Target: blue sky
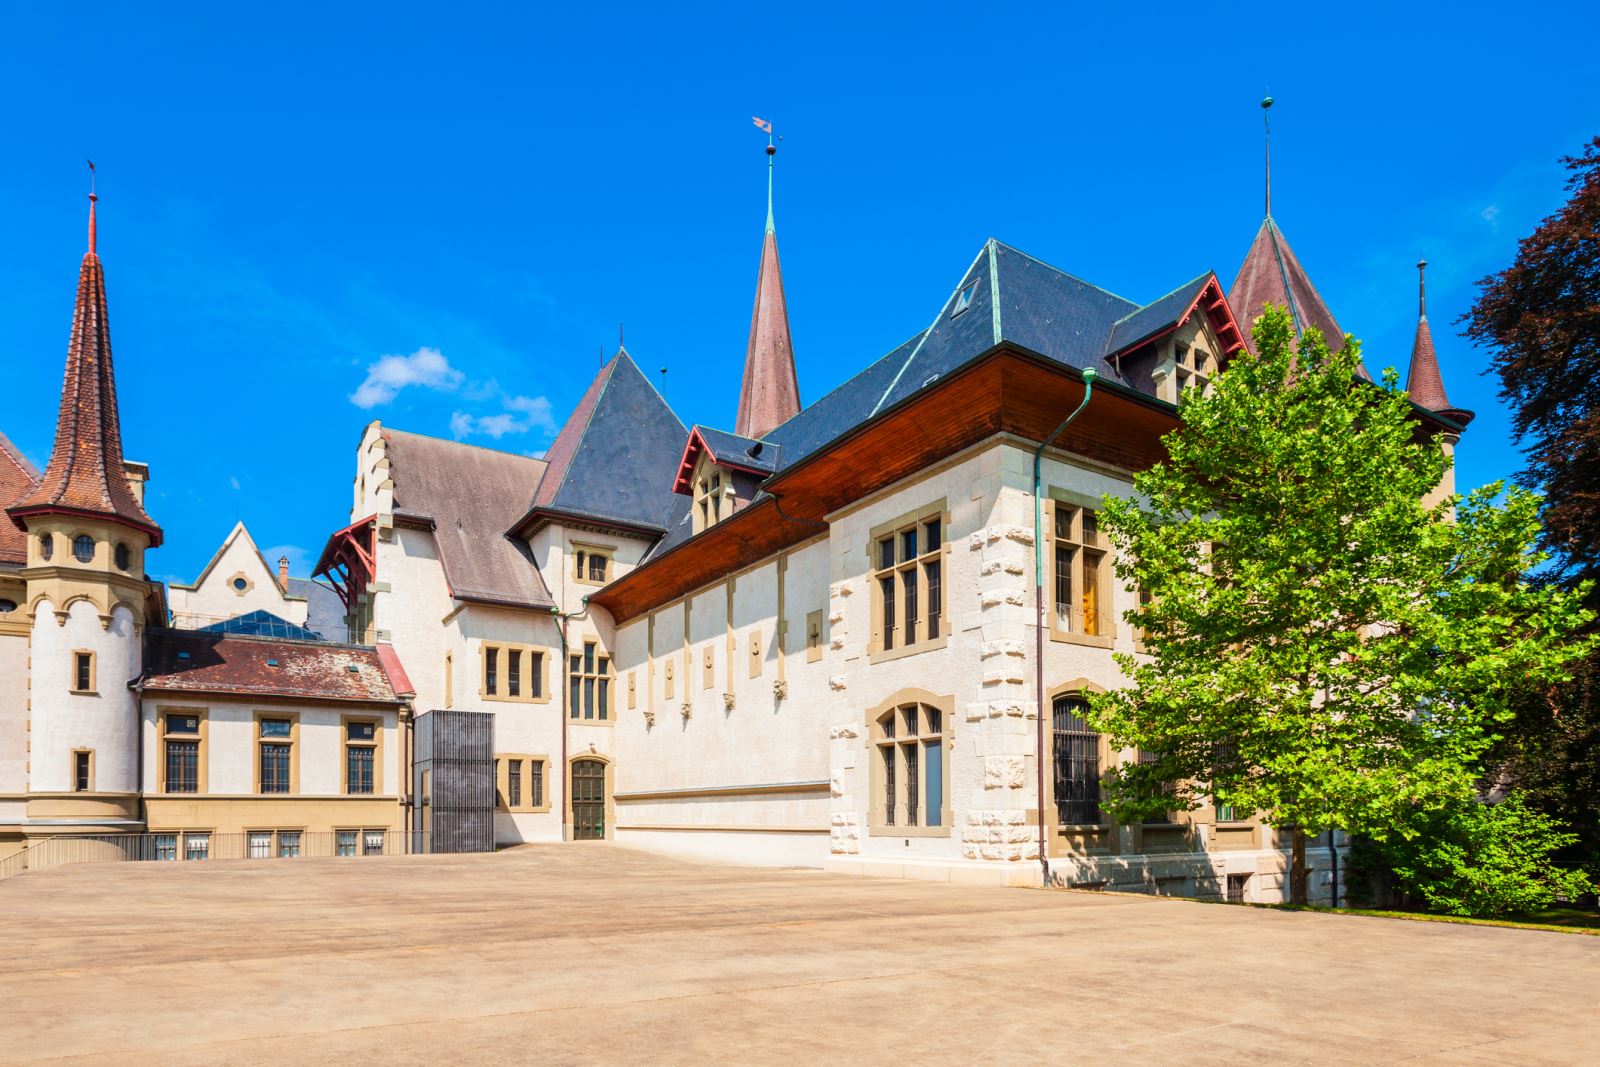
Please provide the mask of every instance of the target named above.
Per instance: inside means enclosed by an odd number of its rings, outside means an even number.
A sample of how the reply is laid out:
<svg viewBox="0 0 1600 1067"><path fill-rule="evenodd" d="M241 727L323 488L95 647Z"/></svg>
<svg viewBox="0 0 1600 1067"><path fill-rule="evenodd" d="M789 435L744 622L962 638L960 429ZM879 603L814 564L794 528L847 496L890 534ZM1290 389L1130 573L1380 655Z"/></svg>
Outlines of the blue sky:
<svg viewBox="0 0 1600 1067"><path fill-rule="evenodd" d="M750 116L772 118L781 133L776 214L803 399L811 401L924 326L989 235L1135 300L1150 300L1208 268L1230 284L1261 218L1261 95L1274 95L1274 214L1344 328L1363 338L1369 366L1406 365L1415 323L1415 260L1428 258L1430 315L1452 401L1481 413L1459 452L1462 488L1512 474L1520 463L1483 359L1450 325L1473 301L1476 279L1509 263L1519 238L1564 201L1559 161L1600 130L1593 5L1423 3L1395 7L1304 5L829 5L640 6L431 4L238 6L28 5L11 8L0 52L0 302L6 389L0 428L41 464L50 447L85 217L86 156L100 166L100 252L105 259L127 454L152 464L149 510L168 532L150 572L189 581L239 518L274 556L288 550L299 572L348 515L355 443L368 420L521 452L543 450L625 324L628 348L649 372L668 366L666 396L686 422L733 423L765 210L764 142Z"/></svg>

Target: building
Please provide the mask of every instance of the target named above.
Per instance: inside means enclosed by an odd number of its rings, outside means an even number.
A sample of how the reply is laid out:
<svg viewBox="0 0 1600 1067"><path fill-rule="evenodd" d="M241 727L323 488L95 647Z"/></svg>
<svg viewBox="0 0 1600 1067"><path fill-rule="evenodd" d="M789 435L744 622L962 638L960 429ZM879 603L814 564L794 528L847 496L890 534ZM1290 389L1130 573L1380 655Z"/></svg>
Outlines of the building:
<svg viewBox="0 0 1600 1067"><path fill-rule="evenodd" d="M0 529L0 848L63 834L145 833L163 858L375 851L433 825L449 755L434 745L457 727L492 761L494 842L605 840L678 854L859 873L1009 884L1059 883L1263 901L1280 900L1289 844L1254 815L1209 807L1138 825L1116 825L1099 805L1100 777L1138 752L1112 750L1083 716L1089 694L1124 684L1112 653L1141 652L1096 514L1104 495L1130 492L1133 473L1159 460L1183 389L1205 387L1247 343L1246 324L1266 302L1287 304L1299 326L1339 327L1269 211L1230 290L1206 271L1147 301L1122 298L999 241L987 240L907 340L826 395L802 405L770 196L741 390L732 430L682 423L624 348L605 364L539 460L369 423L358 436L350 513L328 539L309 583L274 570L238 524L194 582L165 588L145 577L144 557L165 535L143 507L148 470L123 458L101 269L90 220L54 449L42 475L0 438L0 495L10 521ZM1447 401L1423 307L1409 377L1420 428L1451 449L1471 416ZM1311 847L1313 895L1326 899L1343 841L1334 834ZM1035 561L1048 568L1042 628L1036 625ZM422 753L416 716L445 711Z"/></svg>
<svg viewBox="0 0 1600 1067"><path fill-rule="evenodd" d="M1111 653L1140 651L1095 513L1103 495L1129 493L1133 472L1158 460L1182 388L1203 387L1248 340L1235 309L1287 303L1300 327L1339 328L1269 212L1229 292L1207 272L1146 303L1119 297L998 241L987 241L920 330L834 391L802 407L770 202L740 400L731 431L681 423L624 349L601 370L541 461L369 424L359 438L350 524L331 537L317 568L344 596L353 632L393 646L415 683L418 707L467 709L494 714L499 842L599 838L680 854L934 879L1038 883L1041 841L1055 882L1277 901L1289 846L1258 818L1207 808L1132 827L1113 824L1097 804L1099 776L1139 753L1113 751L1083 720L1085 697L1123 682ZM1034 683L1034 547L1050 562L1042 723ZM1034 529L1033 451L1082 399L1087 370L1099 375L1093 404L1044 454L1044 523ZM1422 388L1418 420L1449 447L1469 416ZM1327 897L1340 838L1312 847L1313 893ZM1419 339L1412 380L1433 381L1438 365Z"/></svg>
<svg viewBox="0 0 1600 1067"><path fill-rule="evenodd" d="M401 722L410 715L410 685L391 649L331 643L308 629L309 606L322 595L293 591L282 566L273 576L241 524L194 585L173 588L183 615L171 615L164 587L145 575L145 554L161 545L165 533L144 509L148 468L123 457L103 267L95 249L95 198L91 196L88 250L82 261L54 445L42 475L0 437L0 496L7 518L0 526L0 857L36 841L70 835L138 834L158 858L396 851L404 780Z"/></svg>

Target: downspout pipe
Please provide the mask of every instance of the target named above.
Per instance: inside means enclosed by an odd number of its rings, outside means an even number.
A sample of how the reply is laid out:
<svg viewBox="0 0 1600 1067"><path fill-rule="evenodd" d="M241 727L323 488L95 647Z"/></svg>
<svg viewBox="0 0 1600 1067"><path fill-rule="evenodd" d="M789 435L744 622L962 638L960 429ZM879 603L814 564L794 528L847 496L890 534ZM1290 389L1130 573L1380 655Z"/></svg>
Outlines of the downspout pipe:
<svg viewBox="0 0 1600 1067"><path fill-rule="evenodd" d="M563 842L571 840L570 834L569 759L569 727L571 710L567 705L570 693L570 662L568 650L567 627L568 622L587 615L589 598L586 594L580 601L580 611L565 614L559 605L552 605L550 611L555 620L561 645L560 700L561 722L561 786L562 800L561 813Z"/></svg>
<svg viewBox="0 0 1600 1067"><path fill-rule="evenodd" d="M1035 678L1036 688L1036 769L1038 844L1044 887L1050 887L1051 877L1048 856L1045 808L1045 688L1044 679L1045 627L1044 590L1045 556L1043 542L1042 475L1042 457L1044 452L1088 406L1098 374L1094 368L1084 368L1080 373L1084 388L1083 400L1064 421L1036 447L1033 459L1034 537L1036 571L1035 598L1036 619Z"/></svg>

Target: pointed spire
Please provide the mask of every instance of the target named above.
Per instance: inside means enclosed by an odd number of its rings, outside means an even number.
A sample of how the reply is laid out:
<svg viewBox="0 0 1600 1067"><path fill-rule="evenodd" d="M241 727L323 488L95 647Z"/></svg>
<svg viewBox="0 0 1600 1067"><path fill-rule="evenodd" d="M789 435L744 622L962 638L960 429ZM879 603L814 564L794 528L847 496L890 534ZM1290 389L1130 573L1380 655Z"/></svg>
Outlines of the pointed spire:
<svg viewBox="0 0 1600 1067"><path fill-rule="evenodd" d="M769 131L768 211L735 432L741 436L757 440L799 412L800 400L787 316L772 208L772 169L776 149Z"/></svg>
<svg viewBox="0 0 1600 1067"><path fill-rule="evenodd" d="M58 513L101 516L149 534L152 547L161 544L161 530L148 516L130 488L122 447L107 311L103 268L95 250L95 198L90 194L89 247L82 260L54 446L44 474L32 491L6 510L16 524L25 528L27 515Z"/></svg>
<svg viewBox="0 0 1600 1067"><path fill-rule="evenodd" d="M1407 381L1407 392L1414 403L1464 426L1475 416L1472 412L1451 406L1446 393L1426 313L1425 290L1425 276L1426 260L1420 260L1417 265L1419 273L1419 315Z"/></svg>

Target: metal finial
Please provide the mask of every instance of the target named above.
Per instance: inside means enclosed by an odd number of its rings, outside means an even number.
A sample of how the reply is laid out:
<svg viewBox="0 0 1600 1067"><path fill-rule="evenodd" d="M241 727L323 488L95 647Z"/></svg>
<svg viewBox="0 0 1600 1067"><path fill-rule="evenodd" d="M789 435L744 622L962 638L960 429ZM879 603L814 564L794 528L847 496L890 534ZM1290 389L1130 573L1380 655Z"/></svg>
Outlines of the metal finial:
<svg viewBox="0 0 1600 1067"><path fill-rule="evenodd" d="M96 205L98 197L95 192L95 166L92 161L85 159L91 173L91 188L88 197L90 205L88 228L88 252L92 254L96 253Z"/></svg>
<svg viewBox="0 0 1600 1067"><path fill-rule="evenodd" d="M1268 219L1272 217L1271 202L1270 128L1269 112L1273 104L1273 99L1270 95L1263 98L1260 105L1263 111L1265 155L1265 214Z"/></svg>
<svg viewBox="0 0 1600 1067"><path fill-rule="evenodd" d="M1427 265L1427 261L1423 259L1418 262L1417 267L1419 271L1419 317L1426 318L1425 295L1425 269Z"/></svg>

